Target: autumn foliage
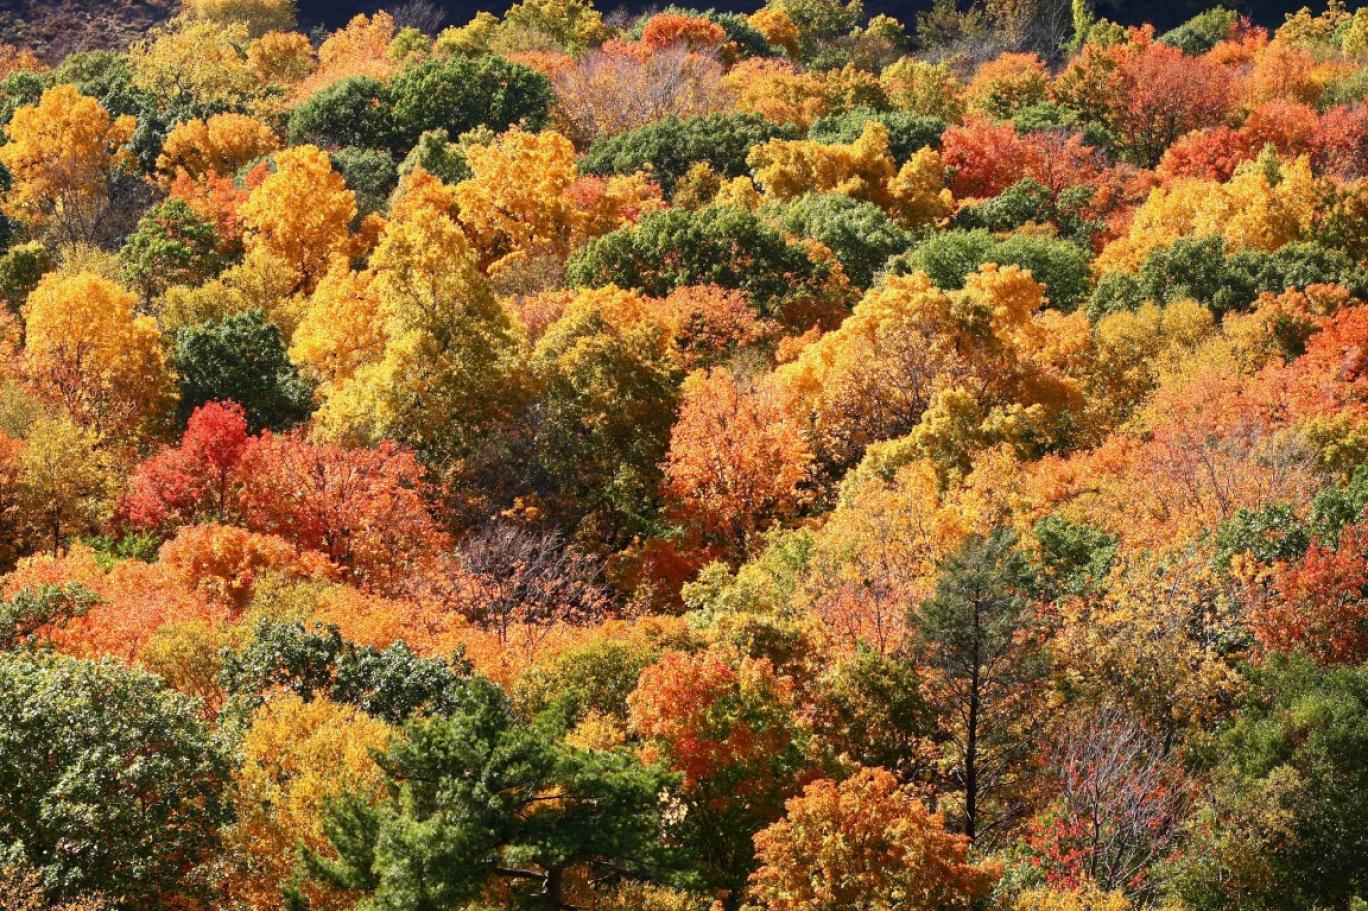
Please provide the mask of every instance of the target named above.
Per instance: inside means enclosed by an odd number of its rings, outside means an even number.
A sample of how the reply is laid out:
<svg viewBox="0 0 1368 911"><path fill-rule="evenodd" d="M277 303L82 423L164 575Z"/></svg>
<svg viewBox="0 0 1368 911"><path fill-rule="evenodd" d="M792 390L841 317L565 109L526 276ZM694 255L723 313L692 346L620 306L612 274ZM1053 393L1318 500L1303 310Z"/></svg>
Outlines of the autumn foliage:
<svg viewBox="0 0 1368 911"><path fill-rule="evenodd" d="M1368 11L1239 11L1023 0L924 3L903 22L856 0L771 0L747 10L597 10L590 0L520 0L445 23L446 4L404 3L316 27L318 5L279 0L192 0L124 47L69 53L7 19L0 71L0 685L0 787L0 911L528 911L1300 911L1355 911L1368 891ZM117 42L127 4L100 4L81 20Z"/></svg>

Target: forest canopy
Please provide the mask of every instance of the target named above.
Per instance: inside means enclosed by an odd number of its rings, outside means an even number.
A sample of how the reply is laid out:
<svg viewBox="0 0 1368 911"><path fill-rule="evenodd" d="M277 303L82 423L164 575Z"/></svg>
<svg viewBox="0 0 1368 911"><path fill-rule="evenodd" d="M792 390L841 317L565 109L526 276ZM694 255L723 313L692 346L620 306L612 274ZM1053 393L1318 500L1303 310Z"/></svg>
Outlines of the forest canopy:
<svg viewBox="0 0 1368 911"><path fill-rule="evenodd" d="M1111 22L1086 0L942 1L902 22L850 0L774 0L740 13L672 6L633 16L585 0L528 0L445 27L421 1L306 32L292 0L186 0L180 14L122 47L48 59L44 47L0 45L0 911L1364 911L1368 882L1368 8L1299 9L1271 28L1214 7L1170 30Z"/></svg>

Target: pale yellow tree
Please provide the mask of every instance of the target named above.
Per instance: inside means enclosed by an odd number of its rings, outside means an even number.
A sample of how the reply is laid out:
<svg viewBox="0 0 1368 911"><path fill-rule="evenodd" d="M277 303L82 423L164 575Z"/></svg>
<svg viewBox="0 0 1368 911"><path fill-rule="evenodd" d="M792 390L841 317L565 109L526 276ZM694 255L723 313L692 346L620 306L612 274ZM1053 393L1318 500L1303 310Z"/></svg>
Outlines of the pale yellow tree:
<svg viewBox="0 0 1368 911"><path fill-rule="evenodd" d="M308 76L316 65L315 52L307 36L297 32L283 31L269 31L252 41L247 50L248 62L254 74L260 82L270 84L293 84Z"/></svg>
<svg viewBox="0 0 1368 911"><path fill-rule="evenodd" d="M890 277L882 287L870 290L838 329L825 335L775 372L787 413L802 423L818 455L838 465L851 463L872 443L901 437L917 426L930 403L943 390L957 388L975 402L984 419L1030 421L1032 431L1046 438L1061 431L1054 423L1082 403L1079 382L1067 374L1068 358L1051 343L1040 315L1045 302L1042 285L1016 266L1002 268L990 263L968 277L964 290L948 292L935 287L925 274ZM1025 409L1039 404L1037 413L1010 409L1015 403ZM1004 424L999 429L1005 434L1014 429Z"/></svg>
<svg viewBox="0 0 1368 911"><path fill-rule="evenodd" d="M219 321L228 316L259 308L289 336L298 321L297 274L294 268L279 257L256 251L252 256L226 270L217 278L197 287L173 286L154 302L154 311L164 334L169 335L179 329L207 321Z"/></svg>
<svg viewBox="0 0 1368 911"><path fill-rule="evenodd" d="M892 203L891 212L906 225L917 226L940 223L954 213L955 206L953 195L947 186L947 172L939 152L929 147L923 147L904 163L889 183L887 190Z"/></svg>
<svg viewBox="0 0 1368 911"><path fill-rule="evenodd" d="M291 358L327 389L348 380L364 365L380 357L385 347L385 334L380 312L380 303L374 291L372 273L353 271L345 261L339 258L317 286L295 332L290 352Z"/></svg>
<svg viewBox="0 0 1368 911"><path fill-rule="evenodd" d="M773 140L753 148L747 159L757 182L771 198L790 199L811 192L835 192L883 205L887 205L887 184L896 171L889 150L889 138L886 126L871 120L859 138L850 143L829 145L807 140Z"/></svg>
<svg viewBox="0 0 1368 911"><path fill-rule="evenodd" d="M947 63L934 64L906 56L886 67L880 75L880 80L889 99L897 108L921 115L938 117L950 123L962 121L967 105L966 88Z"/></svg>
<svg viewBox="0 0 1368 911"><path fill-rule="evenodd" d="M260 96L261 83L243 52L252 37L243 23L179 17L157 30L146 40L133 45L129 51L129 62L135 86L171 103L232 107L251 106Z"/></svg>
<svg viewBox="0 0 1368 911"><path fill-rule="evenodd" d="M1317 184L1308 158L1304 156L1284 161L1268 148L1254 161L1241 165L1218 193L1208 196L1197 210L1191 232L1198 235L1214 234L1223 237L1232 248L1272 251L1288 243L1309 238L1316 212Z"/></svg>
<svg viewBox="0 0 1368 911"><path fill-rule="evenodd" d="M220 23L238 23L244 25L252 36L258 36L273 30L291 30L295 24L295 0L184 0L185 12L193 17Z"/></svg>
<svg viewBox="0 0 1368 911"><path fill-rule="evenodd" d="M591 45L601 42L609 36L609 31L597 9L588 0L523 0L509 7L503 19L503 50L533 49L524 42L550 42L553 47L572 52L582 52Z"/></svg>
<svg viewBox="0 0 1368 911"><path fill-rule="evenodd" d="M34 423L17 460L16 510L21 534L35 545L56 554L73 535L95 532L110 514L116 481L109 459L101 449L95 432L82 428L64 416L41 418Z"/></svg>
<svg viewBox="0 0 1368 911"><path fill-rule="evenodd" d="M1055 888L1044 886L1029 889L1017 895L1010 905L1010 911L1133 911L1138 906L1124 892L1106 890L1090 882L1083 882L1069 888ZM1160 911L1183 911L1184 906L1176 901L1168 901L1155 906Z"/></svg>
<svg viewBox="0 0 1368 911"><path fill-rule="evenodd" d="M975 527L971 517L958 511L941 491L941 480L935 466L908 453L898 440L871 446L865 459L852 471L842 486L839 504L815 538L808 569L791 600L790 610L807 612L820 619L828 644L839 651L854 651L861 642L885 655L905 645L909 628L906 606L932 594L939 562L961 544Z"/></svg>

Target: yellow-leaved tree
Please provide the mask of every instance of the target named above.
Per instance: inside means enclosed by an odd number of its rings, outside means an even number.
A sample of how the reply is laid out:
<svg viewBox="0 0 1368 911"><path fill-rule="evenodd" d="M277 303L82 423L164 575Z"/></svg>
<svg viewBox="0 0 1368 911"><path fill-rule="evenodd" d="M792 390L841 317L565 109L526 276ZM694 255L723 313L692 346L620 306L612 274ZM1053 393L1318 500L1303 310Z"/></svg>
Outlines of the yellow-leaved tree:
<svg viewBox="0 0 1368 911"><path fill-rule="evenodd" d="M307 77L316 66L315 50L306 35L289 31L269 31L252 41L247 50L248 62L254 75L262 82L267 84L290 85Z"/></svg>
<svg viewBox="0 0 1368 911"><path fill-rule="evenodd" d="M556 132L530 133L515 128L486 145L472 146L465 155L473 176L456 186L460 224L477 252L482 268L494 274L517 258L540 253L564 256L574 212L564 194L577 175L574 149L569 141Z"/></svg>
<svg viewBox="0 0 1368 911"><path fill-rule="evenodd" d="M948 292L935 287L925 274L891 277L883 287L869 291L840 328L804 349L798 358L780 368L776 376L788 413L801 422L818 455L834 465L851 464L872 443L899 437L915 428L936 395L957 386L982 411L978 424L991 417L1029 417L1033 432L1045 439L1052 435L1051 418L1081 403L1077 386L1054 361L1059 357L1037 315L1045 303L1042 286L1022 269L988 264L967 279L964 290ZM1033 411L990 414L993 408L1017 406L1041 406Z"/></svg>
<svg viewBox="0 0 1368 911"><path fill-rule="evenodd" d="M333 170L327 153L311 144L288 149L275 156L275 169L252 193L240 210L245 228L245 240L249 257L259 251L281 260L295 270L298 290L311 291L326 272L334 258L346 252L350 241L349 226L357 211L355 198L342 176Z"/></svg>
<svg viewBox="0 0 1368 911"><path fill-rule="evenodd" d="M231 175L244 165L279 148L280 142L272 129L262 121L246 115L230 112L211 116L206 119L196 118L178 123L167 136L157 160L157 169L170 181L181 169L195 179L202 178L211 172L221 176Z"/></svg>
<svg viewBox="0 0 1368 911"><path fill-rule="evenodd" d="M846 144L824 144L808 140L773 140L753 149L747 159L758 182L770 198L789 199L809 193L839 193L876 204L908 226L933 223L951 215L954 201L945 184L944 167L936 150L924 148L898 170L889 152L888 128L876 121L869 121L858 139Z"/></svg>
<svg viewBox="0 0 1368 911"><path fill-rule="evenodd" d="M362 441L390 438L408 443L429 459L440 462L463 457L498 424L509 418L522 397L521 340L510 318L489 290L462 231L453 219L449 189L425 174L411 180L404 197L398 200L366 272L354 274L341 262L316 289L294 338L291 356L320 380L319 431L334 438Z"/></svg>
<svg viewBox="0 0 1368 911"><path fill-rule="evenodd" d="M124 147L131 138L136 125L132 116L114 118L94 99L81 95L73 85L60 84L44 91L37 104L18 108L7 128L9 140L0 150L0 161L10 173L14 185L5 199L5 212L36 230L50 232L60 241L92 241L110 208L111 181L129 160Z"/></svg>
<svg viewBox="0 0 1368 911"><path fill-rule="evenodd" d="M38 392L66 409L77 422L117 439L126 439L151 428L167 416L176 396L175 378L166 361L162 339L154 319L136 314L136 297L107 278L84 272L69 276L54 272L45 277L31 294L25 311L26 339L23 362L29 378Z"/></svg>
<svg viewBox="0 0 1368 911"><path fill-rule="evenodd" d="M250 34L255 37L273 30L283 31L292 29L295 24L295 0L184 0L185 11L192 17L223 23L239 23L247 27Z"/></svg>
<svg viewBox="0 0 1368 911"><path fill-rule="evenodd" d="M539 424L535 443L540 470L567 496L566 510L573 513L588 503L591 514L616 510L619 516L634 516L641 503L653 498L660 482L660 465L667 451L680 378L669 328L639 294L612 286L580 290L536 344L529 361L537 384Z"/></svg>
<svg viewBox="0 0 1368 911"><path fill-rule="evenodd" d="M1093 268L1099 275L1112 271L1136 271L1151 252L1186 236L1213 236L1222 238L1229 248L1274 251L1285 244L1310 238L1320 192L1307 156L1284 161L1269 147L1257 159L1240 164L1228 182L1188 178L1172 180L1168 185L1155 188L1137 210L1126 234L1111 242L1098 257Z"/></svg>
<svg viewBox="0 0 1368 911"><path fill-rule="evenodd" d="M129 48L129 62L135 87L152 94L167 105L181 105L194 110L206 107L237 108L252 105L260 99L262 85L243 51L252 37L243 22L178 17L153 32L148 39Z"/></svg>
<svg viewBox="0 0 1368 911"><path fill-rule="evenodd" d="M225 833L228 863L225 893L234 903L254 911L274 911L283 907L281 885L289 880L300 843L315 850L325 842L321 821L325 803L332 798L370 793L377 796L383 776L373 756L388 745L390 727L355 708L318 697L307 702L291 692L274 697L254 712L240 748L242 760L234 780L235 821ZM315 885L306 888L311 907L326 909L349 907L356 898L334 890L324 891Z"/></svg>
<svg viewBox="0 0 1368 911"><path fill-rule="evenodd" d="M514 128L484 144L470 146L464 155L473 175L456 186L453 197L459 212L458 221L477 254L481 268L492 278L510 280L537 260L548 260L558 264L588 239L622 227L644 213L664 208L659 189L642 173L607 177L579 177L572 143L556 131L533 133Z"/></svg>
<svg viewBox="0 0 1368 911"><path fill-rule="evenodd" d="M880 75L880 81L890 101L896 108L925 116L937 117L951 123L957 123L962 120L967 107L966 88L947 63L932 63L904 56L886 67Z"/></svg>
<svg viewBox="0 0 1368 911"><path fill-rule="evenodd" d="M75 424L65 416L40 418L30 429L27 439L16 460L15 514L19 519L19 532L30 544L56 553L71 536L94 532L109 515L116 483L109 460L99 447L96 434Z"/></svg>

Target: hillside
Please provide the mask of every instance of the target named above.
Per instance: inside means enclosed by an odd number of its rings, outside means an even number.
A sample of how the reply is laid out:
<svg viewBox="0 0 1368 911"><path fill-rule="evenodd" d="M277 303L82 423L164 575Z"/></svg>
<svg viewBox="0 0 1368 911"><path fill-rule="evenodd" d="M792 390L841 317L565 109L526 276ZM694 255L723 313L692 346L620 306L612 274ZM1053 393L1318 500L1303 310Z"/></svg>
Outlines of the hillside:
<svg viewBox="0 0 1368 911"><path fill-rule="evenodd" d="M59 59L74 50L122 47L146 33L149 28L173 14L179 7L179 0L112 0L93 4L82 0L0 0L0 34L5 42L39 51L46 59Z"/></svg>
<svg viewBox="0 0 1368 911"><path fill-rule="evenodd" d="M632 18L581 0L529 0L448 28L414 6L347 18L354 8L280 0L186 0L186 13L121 3L27 6L0 51L0 911L1368 911L1368 7L1300 11L1265 26L1224 7L1127 27L1065 0L992 0L933 8L914 28L844 0L764 0L740 11L663 9Z"/></svg>
<svg viewBox="0 0 1368 911"><path fill-rule="evenodd" d="M74 50L123 47L176 12L180 0L111 0L95 4L81 0L0 0L0 40L39 51L45 59L57 60ZM1122 0L1101 0L1098 4L1099 13L1124 24L1153 23L1162 30L1170 28L1212 3L1196 0L1126 2ZM371 12L382 7L396 7L378 0L302 0L298 5L302 28L338 28L358 12ZM433 0L433 5L446 25L465 23L483 9L499 14L509 5L508 0ZM1222 4L1245 12L1262 25L1275 26L1285 14L1303 5L1295 0L1243 0ZM929 0L871 0L865 4L868 14L886 13L910 23L918 11L931 7ZM632 0L604 6L605 13L619 9L631 16L666 6L666 0ZM724 10L745 10L749 5L743 0L722 0L702 5Z"/></svg>

